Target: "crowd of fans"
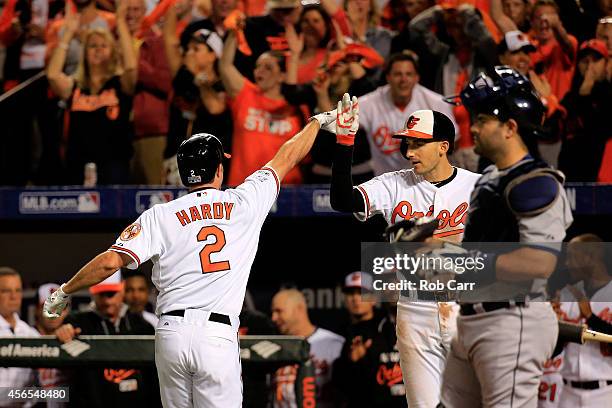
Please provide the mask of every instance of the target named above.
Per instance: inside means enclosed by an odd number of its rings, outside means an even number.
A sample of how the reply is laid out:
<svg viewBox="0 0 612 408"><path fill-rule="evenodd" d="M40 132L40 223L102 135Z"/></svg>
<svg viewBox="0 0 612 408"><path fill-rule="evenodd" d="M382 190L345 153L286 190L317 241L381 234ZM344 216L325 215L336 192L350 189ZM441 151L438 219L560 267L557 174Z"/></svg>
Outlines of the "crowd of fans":
<svg viewBox="0 0 612 408"><path fill-rule="evenodd" d="M539 139L528 141L531 152L562 170L570 181L612 181L612 124L604 118L612 109L612 1L580 2L561 0L308 0L117 0L6 0L0 19L0 40L5 48L2 82L5 92L44 70L47 81L43 86L26 86L37 93L20 102L20 91L0 102L0 111L17 108L9 117L28 125L13 127L12 144L18 151L3 155L3 168L18 168L27 157L27 171L3 177L3 184L84 184L86 165L94 162L97 184L179 184L176 161L177 146L195 132L215 133L233 155L226 168L225 183L234 186L267 162L282 143L293 135L313 113L331 109L340 95L347 91L361 98L363 123L356 144L353 173L357 180L405 167L392 133L403 128L410 113L419 109L439 109L454 119L457 135L454 164L474 171L486 164L474 153L468 111L450 102L473 76L498 64L508 64L530 78L548 110ZM290 184L329 182L333 137L321 133L310 156L285 179Z"/></svg>

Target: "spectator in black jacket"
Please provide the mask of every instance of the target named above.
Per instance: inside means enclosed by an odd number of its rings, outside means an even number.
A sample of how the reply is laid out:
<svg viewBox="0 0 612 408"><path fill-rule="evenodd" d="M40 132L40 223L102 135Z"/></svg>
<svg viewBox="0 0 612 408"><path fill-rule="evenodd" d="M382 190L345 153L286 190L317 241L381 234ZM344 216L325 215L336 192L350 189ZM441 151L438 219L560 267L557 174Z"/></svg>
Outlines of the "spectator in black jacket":
<svg viewBox="0 0 612 408"><path fill-rule="evenodd" d="M606 61L608 57L608 51L606 45L600 40L589 40L581 45L578 57L578 65L572 86L562 101L563 106L567 109L565 136L559 160L559 166L569 181L597 182L600 168L604 160L603 155L604 149L608 139L612 136L612 126L607 116L612 112L612 85L606 77Z"/></svg>
<svg viewBox="0 0 612 408"><path fill-rule="evenodd" d="M372 277L360 272L353 272L346 277L343 291L345 295L345 305L351 317L352 324L349 328L341 355L334 363L332 372L334 384L343 396L348 407L406 407L405 390L396 342L395 325L395 314L392 310L376 314L373 302L363 300L360 295L372 285L365 280Z"/></svg>
<svg viewBox="0 0 612 408"><path fill-rule="evenodd" d="M253 72L255 67L255 63L260 55L269 50L275 50L286 49L286 44L284 40L284 35L285 27L290 24L294 25L298 23L302 10L301 0L267 0L267 4L268 14L261 16L247 18L245 22L244 33L247 42L252 54L248 56L240 52L237 53L234 63L242 75L252 81L254 80Z"/></svg>
<svg viewBox="0 0 612 408"><path fill-rule="evenodd" d="M156 373L154 369L141 369L112 367L106 368L97 368L84 367L75 370L70 387L70 406L79 407L131 407L143 406L152 407L161 406ZM90 335L154 335L155 329L139 314L129 313L127 306L123 304L124 292L121 275L118 270L114 275L90 289L95 305L92 311L79 312L69 315L55 333L59 340L63 343L71 341L79 334Z"/></svg>
<svg viewBox="0 0 612 408"><path fill-rule="evenodd" d="M218 61L222 51L223 43L220 36L214 31L202 28L192 33L185 45L180 43L176 35L177 11L171 7L166 16L163 28L165 47L171 74L173 78L170 105L167 142L164 154L164 174L162 183L181 186L176 159L177 149L181 142L197 133L211 133L220 138L226 151L231 150L231 137L232 133L231 116L226 103L226 93L219 76ZM226 175L229 166L225 167Z"/></svg>

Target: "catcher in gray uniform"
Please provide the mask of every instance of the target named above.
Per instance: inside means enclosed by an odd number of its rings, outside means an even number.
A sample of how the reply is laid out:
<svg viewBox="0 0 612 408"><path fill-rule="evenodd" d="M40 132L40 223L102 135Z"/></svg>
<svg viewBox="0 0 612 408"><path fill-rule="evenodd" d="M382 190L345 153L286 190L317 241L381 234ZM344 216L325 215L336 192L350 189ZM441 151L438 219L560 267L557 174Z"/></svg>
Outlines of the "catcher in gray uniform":
<svg viewBox="0 0 612 408"><path fill-rule="evenodd" d="M545 109L527 78L508 67L497 67L490 75L482 74L470 82L460 95L460 99L470 113L476 152L495 163L486 169L472 192L463 243L504 242L521 244L505 244L502 253L486 252L482 244L471 253L482 258L484 267L465 272L460 279L478 281L480 290L460 294L460 313L457 323L457 336L453 341L444 374L441 399L445 408L500 407L536 407L539 379L543 372L543 364L552 354L558 335L557 319L545 294L546 280L554 271L566 230L572 222L570 206L563 188L563 175L531 155L526 145L542 131L541 124ZM491 301L485 294L499 295L509 288L520 288L516 296L506 294ZM444 248L437 251L436 256L445 257Z"/></svg>

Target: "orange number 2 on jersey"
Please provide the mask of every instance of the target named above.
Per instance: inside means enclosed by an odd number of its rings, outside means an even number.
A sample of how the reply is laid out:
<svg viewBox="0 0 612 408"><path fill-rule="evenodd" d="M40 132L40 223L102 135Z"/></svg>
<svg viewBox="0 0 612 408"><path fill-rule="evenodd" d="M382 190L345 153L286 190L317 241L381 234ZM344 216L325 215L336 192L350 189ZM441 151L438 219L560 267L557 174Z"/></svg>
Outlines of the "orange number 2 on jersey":
<svg viewBox="0 0 612 408"><path fill-rule="evenodd" d="M216 241L210 244L206 244L200 252L201 265L203 273L209 273L230 270L230 265L229 261L224 261L212 262L209 256L213 253L217 253L222 250L226 243L224 231L216 226L208 226L201 229L197 236L198 242L205 241L212 235L215 237Z"/></svg>

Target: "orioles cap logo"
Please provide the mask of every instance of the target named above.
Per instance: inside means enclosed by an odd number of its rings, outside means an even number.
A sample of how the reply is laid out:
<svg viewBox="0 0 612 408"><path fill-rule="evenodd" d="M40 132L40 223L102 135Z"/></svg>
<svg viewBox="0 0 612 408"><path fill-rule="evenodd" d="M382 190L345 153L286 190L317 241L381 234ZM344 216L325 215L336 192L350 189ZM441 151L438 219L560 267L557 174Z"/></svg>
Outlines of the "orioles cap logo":
<svg viewBox="0 0 612 408"><path fill-rule="evenodd" d="M414 116L410 116L406 124L406 128L408 129L412 129L420 120L420 118Z"/></svg>
<svg viewBox="0 0 612 408"><path fill-rule="evenodd" d="M123 241L128 241L136 237L141 231L141 225L137 223L134 223L129 226L121 233L120 238Z"/></svg>

